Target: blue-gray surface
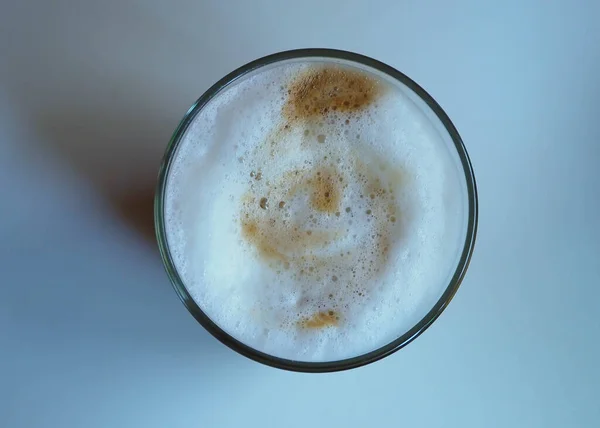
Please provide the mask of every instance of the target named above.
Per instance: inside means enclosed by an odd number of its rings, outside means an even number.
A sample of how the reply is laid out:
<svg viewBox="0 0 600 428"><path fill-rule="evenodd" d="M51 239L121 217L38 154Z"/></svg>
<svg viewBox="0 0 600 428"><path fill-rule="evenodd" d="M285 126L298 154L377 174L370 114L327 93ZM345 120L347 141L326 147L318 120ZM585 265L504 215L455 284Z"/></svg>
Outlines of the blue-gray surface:
<svg viewBox="0 0 600 428"><path fill-rule="evenodd" d="M5 2L0 17L0 426L9 428L52 427L305 427L309 426L536 427L600 427L600 264L600 167L600 3L596 1L375 1L180 1L36 1ZM191 103L213 82L242 63L275 51L309 46L354 50L387 62L420 82L444 107L463 136L474 164L479 186L481 215L476 251L466 280L446 312L426 333L401 352L363 369L328 375L301 375L267 368L236 355L204 332L178 301L164 273L151 234L151 194L160 157L173 128Z"/></svg>

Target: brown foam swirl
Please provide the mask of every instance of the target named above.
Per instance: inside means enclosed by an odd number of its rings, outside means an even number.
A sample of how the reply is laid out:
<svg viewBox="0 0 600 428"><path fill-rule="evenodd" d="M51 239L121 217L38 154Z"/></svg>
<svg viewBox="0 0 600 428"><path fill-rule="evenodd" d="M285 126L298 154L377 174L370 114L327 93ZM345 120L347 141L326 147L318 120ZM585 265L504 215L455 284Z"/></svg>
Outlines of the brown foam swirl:
<svg viewBox="0 0 600 428"><path fill-rule="evenodd" d="M383 89L381 83L365 73L341 67L330 66L316 69L310 69L296 77L289 86L287 100L283 110L283 116L290 123L300 123L307 120L322 118L334 112L350 114L360 112L373 103L381 94Z"/></svg>
<svg viewBox="0 0 600 428"><path fill-rule="evenodd" d="M403 179L401 171L373 152L365 156L349 146L337 146L352 143L336 125L344 126L378 99L384 89L378 81L365 74L340 67L331 66L304 71L290 83L282 113L284 124L272 132L265 142L257 147L255 155L257 159L269 158L282 163L285 155L299 151L309 155L305 162L274 174L272 168L259 169L260 165L255 165L249 177L249 188L242 199L240 217L242 238L255 249L257 256L278 274L291 276L292 280L312 283L311 289L303 289L298 312L290 315L288 321L308 330L339 326L349 297L367 299L370 289L387 265L391 246L398 240L400 210L393 195ZM362 236L351 235L353 221L365 225Z"/></svg>

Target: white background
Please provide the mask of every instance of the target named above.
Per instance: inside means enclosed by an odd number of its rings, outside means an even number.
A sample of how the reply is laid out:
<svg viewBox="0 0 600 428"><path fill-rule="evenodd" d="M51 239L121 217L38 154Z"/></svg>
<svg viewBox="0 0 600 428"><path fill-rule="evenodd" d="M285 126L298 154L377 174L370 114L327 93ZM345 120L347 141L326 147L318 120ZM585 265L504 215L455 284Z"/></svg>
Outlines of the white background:
<svg viewBox="0 0 600 428"><path fill-rule="evenodd" d="M600 218L600 1L341 1L309 0L294 2L260 0L106 1L4 1L0 9L0 427L327 427L392 426L447 427L600 427ZM442 105L461 133L473 162L479 187L480 219L476 249L469 272L455 299L436 323L410 346L379 363L348 372L323 375L294 374L262 366L234 353L207 334L186 311L171 288L152 239L152 195L160 158L173 129L192 102L216 80L244 63L272 52L299 47L330 47L356 51L389 63L417 81Z"/></svg>

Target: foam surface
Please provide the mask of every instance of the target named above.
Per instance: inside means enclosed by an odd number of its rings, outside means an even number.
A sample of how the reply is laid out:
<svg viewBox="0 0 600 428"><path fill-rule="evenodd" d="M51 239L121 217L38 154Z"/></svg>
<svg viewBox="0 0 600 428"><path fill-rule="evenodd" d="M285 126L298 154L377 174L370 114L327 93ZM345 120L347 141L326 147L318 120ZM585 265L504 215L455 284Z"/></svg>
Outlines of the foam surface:
<svg viewBox="0 0 600 428"><path fill-rule="evenodd" d="M456 265L457 252L463 244L463 190L452 157L440 135L417 106L396 86L370 73L335 64L313 63L291 63L260 71L223 90L197 116L188 129L177 152L167 182L165 213L168 243L179 274L196 302L215 323L245 344L272 355L303 361L329 361L356 356L383 346L406 332L430 310L445 288Z"/></svg>

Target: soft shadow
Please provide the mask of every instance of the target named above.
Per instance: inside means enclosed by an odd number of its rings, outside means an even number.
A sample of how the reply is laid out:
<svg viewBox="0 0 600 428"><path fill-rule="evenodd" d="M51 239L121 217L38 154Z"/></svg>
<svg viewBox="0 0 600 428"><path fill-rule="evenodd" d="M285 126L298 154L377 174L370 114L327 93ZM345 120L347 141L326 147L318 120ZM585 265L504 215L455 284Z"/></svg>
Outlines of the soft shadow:
<svg viewBox="0 0 600 428"><path fill-rule="evenodd" d="M151 247L156 249L153 214L153 204L158 172L164 148L174 125L168 117L144 117L138 112L123 110L116 104L111 112L90 106L75 110L63 110L56 108L34 112L33 116L42 141L64 160L86 181L92 184L98 194L107 200L115 213Z"/></svg>
<svg viewBox="0 0 600 428"><path fill-rule="evenodd" d="M56 225L39 220L41 229L48 232L34 237L24 229L20 248L11 249L9 275L19 276L19 265L29 257L30 264L49 267L42 278L32 271L18 279L28 287L5 289L5 304L14 312L13 323L25 334L54 336L81 350L81 337L104 338L108 346L129 343L152 350L179 349L184 353L198 351L198 347L186 343L197 340L213 362L231 353L203 331L176 299L157 255L153 221L153 200L161 159L172 132L187 109L201 93L233 67L227 46L214 46L214 39L201 32L189 33L190 28L203 28L193 16L211 16L199 3L187 23L173 19L161 10L162 6L130 1L89 2L84 8L63 0L48 2L38 0L8 4L0 19L2 29L0 75L13 105L39 138L22 143L31 145L32 153L50 153L74 171L79 180L90 184L94 200L101 199L138 239L131 240L117 228L98 235L91 233L76 242L59 230L71 221L81 223L75 216ZM105 217L90 220L96 229L113 226ZM153 252L155 261L141 260L145 253L139 243ZM35 199L35 192L14 197ZM34 314L28 313L21 301L27 301ZM68 229L69 234L79 233L79 229ZM219 23L212 19L212 28ZM31 22L26 29L22 22ZM87 246L85 239L94 240Z"/></svg>
<svg viewBox="0 0 600 428"><path fill-rule="evenodd" d="M154 186L152 185L144 189L121 195L116 195L111 199L116 210L122 218L126 220L137 232L147 240L152 241L155 237L153 215L154 191Z"/></svg>
<svg viewBox="0 0 600 428"><path fill-rule="evenodd" d="M79 7L65 0L50 2L33 0L8 4L0 18L4 36L0 42L3 62L0 66L0 76L6 81L13 102L28 116L42 138L43 143L65 160L85 181L89 181L100 194L109 201L115 212L151 246L156 247L154 240L152 202L161 158L172 132L187 109L201 93L238 63L226 45L228 40L209 37L219 26L220 16L215 16L214 5L195 4L193 16L207 17L205 25L199 25L196 18L186 15L176 19L169 14L169 5L154 5L128 0L123 1L83 2ZM22 22L30 22L30 27L23 27Z"/></svg>

